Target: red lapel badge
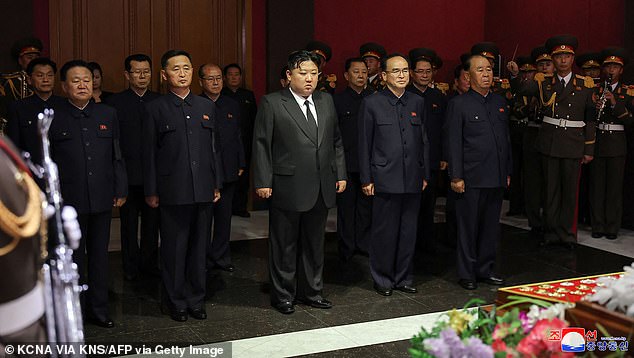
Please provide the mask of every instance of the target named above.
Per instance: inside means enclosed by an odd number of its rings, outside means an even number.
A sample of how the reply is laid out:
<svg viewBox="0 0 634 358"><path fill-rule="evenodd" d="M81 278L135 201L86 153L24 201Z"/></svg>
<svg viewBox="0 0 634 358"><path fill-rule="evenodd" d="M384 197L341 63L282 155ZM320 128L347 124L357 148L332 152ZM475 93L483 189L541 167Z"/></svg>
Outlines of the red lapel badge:
<svg viewBox="0 0 634 358"><path fill-rule="evenodd" d="M233 119L233 115L230 113L228 113L227 118L231 119L232 117Z"/></svg>
<svg viewBox="0 0 634 358"><path fill-rule="evenodd" d="M499 108L499 112L502 113L506 112L505 111L504 108Z"/></svg>
<svg viewBox="0 0 634 358"><path fill-rule="evenodd" d="M203 116L203 120L207 120L208 121L209 120L209 116L205 114Z"/></svg>
<svg viewBox="0 0 634 358"><path fill-rule="evenodd" d="M99 126L99 130L106 131L104 130L108 130L108 129L107 125L103 124L100 124Z"/></svg>
<svg viewBox="0 0 634 358"><path fill-rule="evenodd" d="M417 113L415 112L411 112L411 116L414 117L418 116L417 115Z"/></svg>

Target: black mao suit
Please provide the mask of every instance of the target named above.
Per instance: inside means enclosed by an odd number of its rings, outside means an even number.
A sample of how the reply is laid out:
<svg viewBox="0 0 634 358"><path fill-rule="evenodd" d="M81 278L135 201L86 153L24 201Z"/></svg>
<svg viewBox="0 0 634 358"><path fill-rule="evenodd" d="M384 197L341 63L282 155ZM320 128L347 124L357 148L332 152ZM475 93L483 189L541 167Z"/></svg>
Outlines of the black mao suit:
<svg viewBox="0 0 634 358"><path fill-rule="evenodd" d="M142 120L145 115L145 104L159 97L158 93L148 90L141 97L130 88L125 91L108 96L103 102L117 109L120 131L120 143L122 154L125 160L128 179L128 197L125 204L120 208L121 222L121 240L122 256L124 272L127 277L134 277L138 275L140 270L147 272L158 272L158 209L149 207L145 202L143 187L142 144ZM138 234L139 214L141 214L141 232L140 243L137 238Z"/></svg>
<svg viewBox="0 0 634 358"><path fill-rule="evenodd" d="M336 181L346 179L344 152L337 121L337 116L332 97L328 94L316 91L312 94L310 106L316 111L317 129L310 123L289 88L266 96L262 99L255 124L253 148L253 171L255 188L273 188L270 203L270 227L269 262L271 281L271 301L273 305L290 302L295 299L315 301L321 299L325 225L329 208L334 207L336 200Z"/></svg>
<svg viewBox="0 0 634 358"><path fill-rule="evenodd" d="M360 180L362 184L374 183L370 248L370 268L375 284L387 289L412 285L412 265L416 241L417 221L423 184L423 180L429 179L429 156L424 124L424 99L406 90L399 99L388 88L365 98L360 110L359 153Z"/></svg>
<svg viewBox="0 0 634 358"><path fill-rule="evenodd" d="M190 92L184 99L172 93L161 96L146 105L147 115L143 122L143 134L144 186L145 196L159 196L161 243L161 273L167 302L172 310L183 311L187 309L194 310L203 308L205 293L205 257L206 243L210 236L214 194L214 189L219 189L222 182L222 169L215 142L216 107L214 103Z"/></svg>
<svg viewBox="0 0 634 358"><path fill-rule="evenodd" d="M458 228L458 274L460 279L474 281L479 278L486 279L495 274L494 270L496 250L500 235L499 219L504 189L512 169L508 115L509 109L504 98L490 91L485 97L472 89L463 95L455 97L448 103L446 122L448 138L448 159L450 179L463 179L465 184L465 192L460 194L454 193Z"/></svg>
<svg viewBox="0 0 634 358"><path fill-rule="evenodd" d="M206 268L221 267L228 267L231 263L229 243L230 241L232 209L234 196L240 177L237 172L246 167L245 156L240 127L241 111L238 102L225 95L221 94L215 101L216 109L216 126L218 134L218 145L221 153L224 177L223 186L221 190L221 199L214 205L213 216L213 239L207 241ZM211 100L207 95L201 93L201 97Z"/></svg>
<svg viewBox="0 0 634 358"><path fill-rule="evenodd" d="M108 319L108 247L110 232L111 213L114 198L126 198L128 188L124 161L119 146L119 131L116 111L111 107L90 101L82 110L66 101L57 107L49 132L52 159L58 166L62 196L65 204L72 206L77 210L82 236L79 248L73 254L73 258L78 265L81 281L87 282L89 288L86 295L86 313L102 321ZM87 265L87 279L85 270Z"/></svg>
<svg viewBox="0 0 634 358"><path fill-rule="evenodd" d="M334 97L345 154L348 181L345 191L337 195L337 232L339 240L339 254L342 259L348 260L357 250L367 254L369 244L372 201L371 197L363 194L361 188L358 159L359 108L363 99L375 91L365 88L360 94L348 86L344 91L338 93Z"/></svg>

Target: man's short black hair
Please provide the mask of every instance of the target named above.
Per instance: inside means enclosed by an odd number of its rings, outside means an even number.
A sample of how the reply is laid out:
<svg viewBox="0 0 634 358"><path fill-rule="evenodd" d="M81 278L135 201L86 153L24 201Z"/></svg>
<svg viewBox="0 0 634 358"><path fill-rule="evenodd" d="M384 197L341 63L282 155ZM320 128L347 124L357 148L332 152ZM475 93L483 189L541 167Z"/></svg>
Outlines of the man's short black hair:
<svg viewBox="0 0 634 358"><path fill-rule="evenodd" d="M26 72L28 76L32 75L35 66L49 66L53 69L53 73L57 73L57 67L56 63L49 58L45 57L41 57L39 58L34 59L27 65Z"/></svg>
<svg viewBox="0 0 634 358"><path fill-rule="evenodd" d="M456 66L453 72L454 76L454 79L459 79L461 75L461 74L464 69L462 64Z"/></svg>
<svg viewBox="0 0 634 358"><path fill-rule="evenodd" d="M151 59L148 55L144 54L132 54L127 57L124 61L124 67L126 72L130 72L131 68L131 63L132 61L141 62L148 62L151 69L152 63Z"/></svg>
<svg viewBox="0 0 634 358"><path fill-rule="evenodd" d="M93 73L91 68L87 62L82 60L77 59L66 62L61 68L60 71L60 80L62 81L66 81L67 72L72 68L77 67L83 67L89 70L91 77L93 77Z"/></svg>
<svg viewBox="0 0 634 358"><path fill-rule="evenodd" d="M470 69L471 63L474 58L479 57L486 59L488 63L490 63L488 58L480 54L470 55L464 62L463 65L463 69L468 72Z"/></svg>
<svg viewBox="0 0 634 358"><path fill-rule="evenodd" d="M235 63L232 63L225 66L224 65L223 72L223 76L226 76L229 69L232 68L237 68L241 76L242 74L242 69L239 64Z"/></svg>
<svg viewBox="0 0 634 358"><path fill-rule="evenodd" d="M306 62L312 62L319 66L321 60L318 55L312 52L304 50L300 50L290 53L288 59L288 63L287 65L289 70L296 69L300 67L301 63Z"/></svg>
<svg viewBox="0 0 634 358"><path fill-rule="evenodd" d="M345 72L347 72L350 68L352 63L358 63L356 62L363 63L367 69L367 65L362 57L354 57L352 58L348 58L345 62Z"/></svg>
<svg viewBox="0 0 634 358"><path fill-rule="evenodd" d="M219 68L221 67L213 63L205 63L200 66L198 70L198 77L201 79L203 79L205 75L204 72L204 68L208 67L221 69Z"/></svg>
<svg viewBox="0 0 634 358"><path fill-rule="evenodd" d="M381 68L383 72L385 72L387 68L387 61L393 58L398 57L402 57L407 63L408 65L408 69L410 66L411 68L409 59L404 55L400 53L393 53L386 56L381 59Z"/></svg>
<svg viewBox="0 0 634 358"><path fill-rule="evenodd" d="M183 50L173 49L171 49L164 53L161 58L161 68L166 69L167 64L169 59L170 59L177 56L184 56L188 58L191 63L191 57L189 53Z"/></svg>

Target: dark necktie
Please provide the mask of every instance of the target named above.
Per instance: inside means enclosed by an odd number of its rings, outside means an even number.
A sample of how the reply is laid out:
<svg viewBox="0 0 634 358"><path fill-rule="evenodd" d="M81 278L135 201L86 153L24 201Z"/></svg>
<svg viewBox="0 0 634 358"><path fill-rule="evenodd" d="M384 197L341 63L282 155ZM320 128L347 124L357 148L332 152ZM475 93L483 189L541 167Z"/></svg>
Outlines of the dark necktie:
<svg viewBox="0 0 634 358"><path fill-rule="evenodd" d="M317 125L314 117L310 109L310 103L307 99L304 104L305 104L306 108L306 114L310 135L316 142L317 136Z"/></svg>
<svg viewBox="0 0 634 358"><path fill-rule="evenodd" d="M562 88L565 88L566 87L566 83L564 79L562 77L561 82Z"/></svg>

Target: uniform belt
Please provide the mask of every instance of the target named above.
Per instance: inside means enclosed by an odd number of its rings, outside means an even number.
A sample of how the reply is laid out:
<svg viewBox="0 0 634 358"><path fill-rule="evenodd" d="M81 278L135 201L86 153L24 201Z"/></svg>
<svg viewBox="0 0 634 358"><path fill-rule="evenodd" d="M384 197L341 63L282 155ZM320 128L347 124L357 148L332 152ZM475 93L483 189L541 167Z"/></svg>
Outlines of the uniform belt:
<svg viewBox="0 0 634 358"><path fill-rule="evenodd" d="M513 122L520 124L527 124L528 122L528 120L520 119L516 118L511 116L510 118L509 116L510 121Z"/></svg>
<svg viewBox="0 0 634 358"><path fill-rule="evenodd" d="M19 331L29 326L38 320L43 316L45 311L44 300L44 294L42 285L39 281L32 290L17 299L4 303L0 304L0 322L3 322L0 326L0 336L10 335Z"/></svg>
<svg viewBox="0 0 634 358"><path fill-rule="evenodd" d="M584 121L579 121L563 119L558 119L546 116L544 116L543 122L546 123L554 125L560 127L567 127L565 128L571 127L580 128L585 126L586 125Z"/></svg>
<svg viewBox="0 0 634 358"><path fill-rule="evenodd" d="M615 124L599 123L598 126L599 129L605 131L624 131L625 129L624 125L619 124Z"/></svg>
<svg viewBox="0 0 634 358"><path fill-rule="evenodd" d="M528 123L528 127L534 127L539 128L542 126L540 125L542 124L531 121L529 121Z"/></svg>

